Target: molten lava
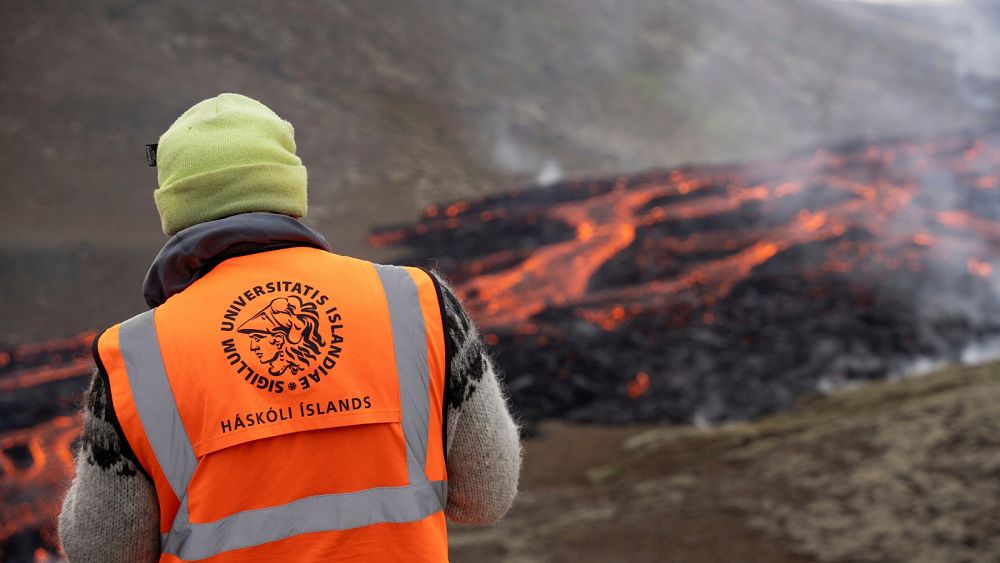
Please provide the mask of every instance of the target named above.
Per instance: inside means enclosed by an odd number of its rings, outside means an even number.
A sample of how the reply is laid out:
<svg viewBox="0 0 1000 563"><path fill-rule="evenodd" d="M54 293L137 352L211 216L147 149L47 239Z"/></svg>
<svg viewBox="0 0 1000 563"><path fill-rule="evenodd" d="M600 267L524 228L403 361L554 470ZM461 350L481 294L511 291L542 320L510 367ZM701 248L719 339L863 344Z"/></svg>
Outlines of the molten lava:
<svg viewBox="0 0 1000 563"><path fill-rule="evenodd" d="M688 167L603 180L578 181L427 208L417 223L373 233L373 244L407 247L406 262L437 267L448 275L494 347L521 420L529 422L545 417L614 422L666 419L677 421L740 419L787 407L798 396L854 380L873 379L900 372L919 359L960 360L964 349L1000 344L1000 309L995 268L1000 256L1000 132L925 141L903 140L829 147L773 161L736 165ZM72 339L0 351L0 559L39 559L55 549L53 516L71 471L70 446L78 434L78 403L91 366L88 349L92 333Z"/></svg>
<svg viewBox="0 0 1000 563"><path fill-rule="evenodd" d="M83 387L94 366L88 350L95 334L86 333L70 339L28 345L0 352L0 430L0 560L47 560L48 554L56 551L55 518L59 510L59 501L73 470L72 445L79 435L81 421L77 412Z"/></svg>
<svg viewBox="0 0 1000 563"><path fill-rule="evenodd" d="M435 266L447 274L496 349L522 417L562 416L601 421L720 419L751 417L787 406L797 395L851 380L876 378L903 371L917 358L960 359L963 349L1000 339L1000 301L994 288L994 264L1000 256L1000 133L933 140L843 144L773 161L738 165L690 167L597 181L572 181L545 188L520 190L499 196L429 208L416 225L381 230L370 237L375 245L405 245L410 263Z"/></svg>

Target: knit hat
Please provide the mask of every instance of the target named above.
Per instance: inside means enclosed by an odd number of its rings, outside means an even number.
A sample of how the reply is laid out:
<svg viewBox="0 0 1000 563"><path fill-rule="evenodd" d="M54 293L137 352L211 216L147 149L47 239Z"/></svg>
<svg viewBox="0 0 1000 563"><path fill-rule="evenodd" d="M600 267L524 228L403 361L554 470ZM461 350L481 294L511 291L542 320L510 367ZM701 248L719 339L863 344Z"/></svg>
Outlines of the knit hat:
<svg viewBox="0 0 1000 563"><path fill-rule="evenodd" d="M159 187L153 195L161 217L162 229L168 236L195 224L241 213L254 212L273 212L302 218L307 212L307 171L295 153L294 128L262 103L238 94L224 93L200 102L186 111L160 136L156 153Z"/></svg>

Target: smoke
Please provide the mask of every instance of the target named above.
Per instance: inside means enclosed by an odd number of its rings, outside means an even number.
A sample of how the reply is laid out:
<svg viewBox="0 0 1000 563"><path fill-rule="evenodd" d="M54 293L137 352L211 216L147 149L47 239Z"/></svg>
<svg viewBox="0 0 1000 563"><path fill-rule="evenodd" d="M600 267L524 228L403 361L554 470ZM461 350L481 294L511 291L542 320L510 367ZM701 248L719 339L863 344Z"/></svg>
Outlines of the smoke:
<svg viewBox="0 0 1000 563"><path fill-rule="evenodd" d="M632 173L646 168L778 156L801 147L861 137L880 138L899 134L932 133L972 127L992 116L1000 89L1000 18L993 2L950 0L797 0L785 3L754 1L735 5L711 0L702 3L596 0L577 2L549 0L531 8L473 2L476 18L490 22L490 30L476 39L493 64L458 64L450 77L462 94L474 100L488 92L492 102L479 107L474 116L485 151L495 165L518 181L539 176L550 159L568 176Z"/></svg>
<svg viewBox="0 0 1000 563"><path fill-rule="evenodd" d="M962 2L956 1L947 10L940 10L939 20L947 33L954 59L954 76L957 93L969 105L981 111L991 111L997 108L997 98L1000 91L1000 8L996 3L979 0L971 0Z"/></svg>
<svg viewBox="0 0 1000 563"><path fill-rule="evenodd" d="M562 177L562 170L557 160L553 159L548 159L543 164L541 169L536 177L536 183L542 186L545 186L553 184L559 181Z"/></svg>
<svg viewBox="0 0 1000 563"><path fill-rule="evenodd" d="M952 59L952 70L955 90L960 99L976 110L986 112L996 110L1000 91L1000 17L1000 6L994 0L837 0L843 2L877 5L896 10L908 17L922 17L925 28L942 41Z"/></svg>
<svg viewBox="0 0 1000 563"><path fill-rule="evenodd" d="M951 0L794 0L790 2L621 2L594 0L576 3L546 1L528 10L476 2L480 17L491 19L491 32L479 38L498 65L459 66L452 79L472 98L488 90L494 99L475 116L483 149L491 163L519 181L529 179L546 186L565 176L630 173L639 169L724 160L762 158L820 144L960 131L995 122L1000 93L1000 11L996 2ZM1000 324L986 297L966 291L970 272L956 270L948 249L934 245L924 251L926 270L903 288L928 357L918 360L894 359L901 373L920 372L943 361L972 361L1000 354L997 342L959 342L949 330L949 323L991 330ZM967 170L920 176L920 204L889 217L873 246L895 249L897 239L939 229L937 214L967 208L968 179L955 174L988 174L990 170ZM804 211L823 210L830 192L811 188L813 170L800 170L801 197L775 202L761 213L761 225L789 211L781 206L801 206ZM995 242L982 237L973 253L1000 271ZM856 179L877 189L900 178L882 178L886 170L873 166L870 177ZM891 292L887 282L856 271L854 279ZM804 264L822 262L820 246L800 252ZM709 401L699 415L706 420L716 418L718 407ZM822 381L820 389L835 389L848 382L834 378Z"/></svg>
<svg viewBox="0 0 1000 563"><path fill-rule="evenodd" d="M981 0L827 0L848 10L860 8L894 19L907 34L924 34L947 55L937 63L950 70L954 97L962 111L976 117L968 121L954 120L951 131L966 129L990 131L996 125L1000 100L1000 2ZM1000 275L992 275L993 292L970 291L971 271L955 269L954 247L934 243L922 251L925 270L896 290L912 299L913 312L927 355L889 361L897 364L889 374L890 378L926 374L950 363L980 363L1000 359L1000 339L991 336L1000 325L997 306L1000 301ZM889 241L918 233L932 233L940 229L939 214L970 208L988 222L998 220L996 210L983 206L984 196L978 204L969 199L977 192L969 188L970 177L983 177L997 174L990 164L967 158L967 165L928 174L916 174L920 181L918 201L895 213L877 234L877 244L888 246ZM906 89L887 82L877 86L879 93L871 103L880 104L888 100L900 118L917 124L931 121L926 113L919 111L919 89ZM996 241L984 234L966 234L964 250L996 272L1000 262ZM850 70L858 67L849 60L867 55L844 45L845 76L835 77L826 99L830 106L818 109L834 117L837 98L849 96ZM817 389L826 393L852 384L843 378L822 378ZM973 333L984 335L972 341L957 341L954 326L975 327ZM865 182L875 185L900 178L882 178L876 168ZM856 272L856 277L873 287L886 287L883 279L864 279L864 273ZM859 130L859 136L878 140L879 134ZM811 178L803 177L802 182L807 185ZM914 52L914 58L926 55Z"/></svg>
<svg viewBox="0 0 1000 563"><path fill-rule="evenodd" d="M962 0L839 0L842 1L879 5L902 6L912 7L917 6L949 6L962 3Z"/></svg>
<svg viewBox="0 0 1000 563"><path fill-rule="evenodd" d="M546 186L556 183L562 178L563 174L559 161L553 157L548 157L530 148L527 144L517 142L510 133L502 128L494 129L495 139L492 154L494 162L507 172L519 176L530 174L534 175L534 182L540 186Z"/></svg>

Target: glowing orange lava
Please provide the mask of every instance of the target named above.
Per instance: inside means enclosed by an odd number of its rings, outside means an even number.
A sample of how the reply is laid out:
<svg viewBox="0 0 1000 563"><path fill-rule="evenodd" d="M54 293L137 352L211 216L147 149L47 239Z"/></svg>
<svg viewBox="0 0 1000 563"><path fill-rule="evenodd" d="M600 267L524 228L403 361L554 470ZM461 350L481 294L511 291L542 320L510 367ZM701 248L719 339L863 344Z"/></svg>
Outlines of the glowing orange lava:
<svg viewBox="0 0 1000 563"><path fill-rule="evenodd" d="M651 384L649 376L646 372L639 372L633 379L628 382L627 387L628 396L632 399L636 399L646 393L650 387Z"/></svg>
<svg viewBox="0 0 1000 563"><path fill-rule="evenodd" d="M20 530L51 527L59 510L58 495L64 488L72 472L73 465L71 445L79 434L81 419L77 416L61 416L30 428L12 431L0 434L0 469L3 475L0 481L0 511L4 516L0 521L0 543Z"/></svg>
<svg viewBox="0 0 1000 563"><path fill-rule="evenodd" d="M982 241L1000 241L1000 222L977 213L977 207L937 207L926 202L946 187L922 183L918 177L931 171L951 174L980 193L1000 185L1000 149L992 143L955 138L933 143L905 142L864 145L847 153L821 149L806 157L782 159L745 166L692 168L606 181L607 190L594 183L572 183L567 189L593 194L588 197L554 198L552 204L533 208L524 217L524 225L548 220L571 228L572 237L521 251L503 249L469 257L462 263L463 278L455 287L480 324L490 331L519 326L546 309L572 308L572 315L609 332L638 315L658 312L671 303L691 301L709 308L758 268L780 253L817 243L842 240L848 232L867 234L836 245L816 268L818 272L846 274L863 270L861 261L891 270L924 271L927 262L915 249L940 249L939 256L971 255ZM473 201L460 201L442 208L430 207L423 213L425 220L414 227L381 232L371 236L374 244L395 244L435 232L459 229L471 222L496 220L519 212L500 203L484 207ZM655 261L690 255L706 256L657 279L611 288L593 286L594 277L607 263L637 243L650 253L636 252L638 269L657 268ZM694 232L643 237L640 232L660 226L700 221L708 225L753 206L762 217L782 216L788 206L801 206L789 218L776 222L764 222L751 228L728 224L722 229L701 228ZM980 257L967 263L970 272L981 277L989 276L990 260Z"/></svg>

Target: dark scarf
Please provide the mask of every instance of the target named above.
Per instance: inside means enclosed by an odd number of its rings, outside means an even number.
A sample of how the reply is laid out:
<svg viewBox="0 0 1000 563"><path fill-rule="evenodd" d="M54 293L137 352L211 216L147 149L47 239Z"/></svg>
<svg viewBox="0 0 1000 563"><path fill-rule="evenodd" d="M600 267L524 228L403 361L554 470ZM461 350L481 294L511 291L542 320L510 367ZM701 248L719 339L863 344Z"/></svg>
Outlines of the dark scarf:
<svg viewBox="0 0 1000 563"><path fill-rule="evenodd" d="M146 276L143 287L143 293L146 303L152 308L164 303L170 296L181 291L206 274L219 263L228 258L271 250L300 246L307 246L330 251L329 245L323 236L294 218L284 215L269 213L244 213L192 226L175 234L165 245L154 260Z"/></svg>

